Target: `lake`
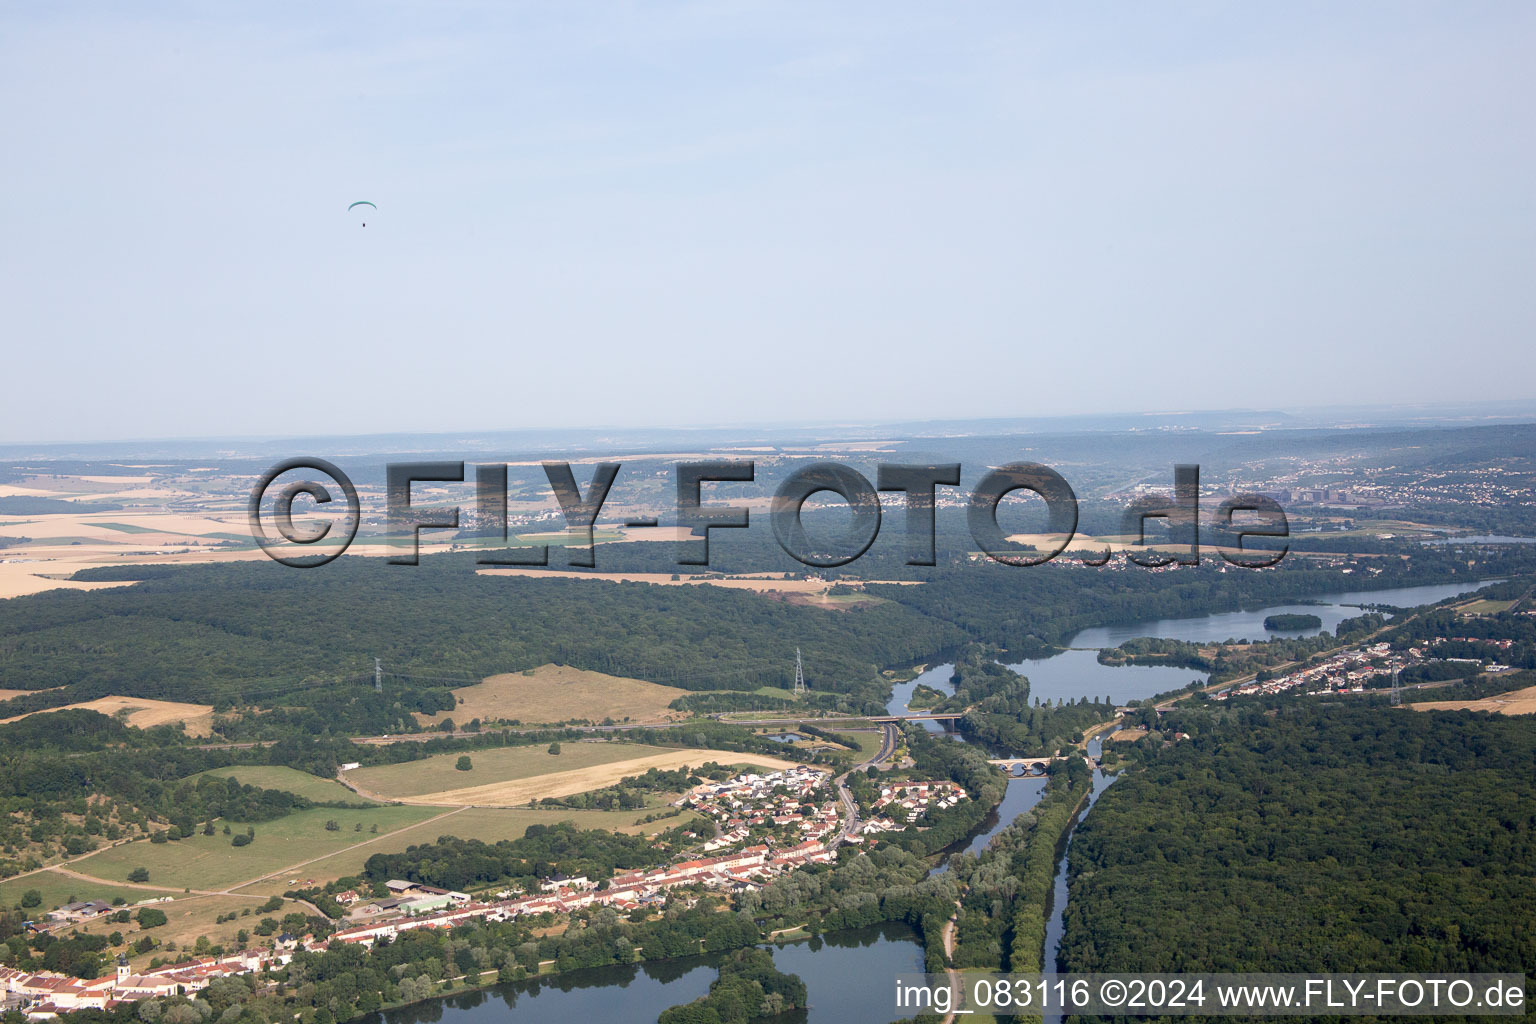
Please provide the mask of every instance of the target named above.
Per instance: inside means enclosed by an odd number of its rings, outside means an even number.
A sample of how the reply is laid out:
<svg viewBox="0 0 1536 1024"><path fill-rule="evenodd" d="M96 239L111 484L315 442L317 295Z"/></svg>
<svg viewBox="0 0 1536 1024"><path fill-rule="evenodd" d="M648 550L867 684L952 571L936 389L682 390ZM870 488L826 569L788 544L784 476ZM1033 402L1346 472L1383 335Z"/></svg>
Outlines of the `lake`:
<svg viewBox="0 0 1536 1024"><path fill-rule="evenodd" d="M1314 600L1318 603L1272 605L1257 609L1210 614L1186 618L1164 619L1083 630L1070 639L1069 646L1092 648L1115 647L1132 638L1146 636L1197 642L1213 642L1245 638L1258 640L1276 637L1293 637L1314 634L1319 630L1285 632L1265 630L1263 623L1265 616L1281 613L1312 614L1322 619L1322 629L1332 632L1343 619L1362 614L1362 610L1351 605L1379 604L1407 607L1432 603L1473 591L1491 581L1444 584L1380 590L1350 591L1318 595Z"/></svg>
<svg viewBox="0 0 1536 1024"><path fill-rule="evenodd" d="M428 1001L373 1016L372 1024L427 1024L500 1024L504 1022L591 1021L606 1024L654 1024L662 1010L706 994L716 974L714 957L692 957L678 960L568 972L551 979L519 982ZM923 953L915 932L903 925L887 924L832 933L801 942L771 948L778 969L799 975L807 986L809 1009L774 1017L775 1024L837 1024L847 1021L887 1022L901 1018L891 1010L890 988L895 974L923 972Z"/></svg>

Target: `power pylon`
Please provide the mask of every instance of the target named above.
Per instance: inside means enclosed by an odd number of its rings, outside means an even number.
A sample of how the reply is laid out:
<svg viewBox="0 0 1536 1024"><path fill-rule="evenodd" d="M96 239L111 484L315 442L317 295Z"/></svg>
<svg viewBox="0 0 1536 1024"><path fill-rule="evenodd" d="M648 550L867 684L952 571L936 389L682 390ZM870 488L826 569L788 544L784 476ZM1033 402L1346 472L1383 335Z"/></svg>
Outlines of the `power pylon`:
<svg viewBox="0 0 1536 1024"><path fill-rule="evenodd" d="M806 688L803 671L803 667L800 648L796 647L796 657L794 687L793 692L797 695L803 694Z"/></svg>

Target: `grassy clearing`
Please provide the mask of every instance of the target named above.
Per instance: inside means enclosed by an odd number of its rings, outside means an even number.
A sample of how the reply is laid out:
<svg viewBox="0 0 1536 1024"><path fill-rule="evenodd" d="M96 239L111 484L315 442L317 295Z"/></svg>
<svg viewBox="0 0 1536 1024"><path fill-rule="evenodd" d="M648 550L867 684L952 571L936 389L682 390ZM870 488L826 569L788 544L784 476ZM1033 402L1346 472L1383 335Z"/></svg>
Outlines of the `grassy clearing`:
<svg viewBox="0 0 1536 1024"><path fill-rule="evenodd" d="M30 914L42 914L74 900L99 900L110 903L115 899L122 898L129 904L161 895L177 895L181 890L152 891L87 881L50 870L0 883L0 907L11 908L19 904L25 892L35 889L43 895L43 903L38 907L30 910ZM92 860L85 860L80 867L87 872Z"/></svg>
<svg viewBox="0 0 1536 1024"><path fill-rule="evenodd" d="M831 610L844 611L862 607L871 607L882 604L889 603L887 599L873 595L862 593L833 594L827 593L818 596L806 595L797 595L789 599L790 603L799 604Z"/></svg>
<svg viewBox="0 0 1536 1024"><path fill-rule="evenodd" d="M359 803L365 800L333 779L325 779L285 766L239 766L209 770L189 777L192 781L205 775L221 779L234 778L241 784L288 792L318 802L340 802Z"/></svg>
<svg viewBox="0 0 1536 1024"><path fill-rule="evenodd" d="M461 725L477 717L483 721L515 720L527 723L550 723L577 719L652 722L678 716L667 705L690 692L636 679L554 665L545 665L527 672L494 675L478 684L454 690L460 704L451 711L416 716L423 724L436 724L449 717Z"/></svg>
<svg viewBox="0 0 1536 1024"><path fill-rule="evenodd" d="M303 877L321 883L359 873L367 859L374 854L400 852L412 845L432 843L442 836L479 839L491 843L504 839L520 839L529 825L569 821L581 828L650 834L699 819L700 815L690 810L681 815L646 824L638 824L639 819L656 812L652 810L622 811L568 810L558 809L538 810L476 807L464 809L446 818L425 823L373 844L341 851L305 867ZM264 881L239 890L243 894L271 895L280 894L288 887L286 877Z"/></svg>
<svg viewBox="0 0 1536 1024"><path fill-rule="evenodd" d="M841 732L832 734L837 741L854 749L857 761L864 761L878 753L882 744L882 732Z"/></svg>
<svg viewBox="0 0 1536 1024"><path fill-rule="evenodd" d="M276 820L252 825L256 832L255 842L243 847L232 847L231 838L220 831L212 836L197 835L175 842L155 844L142 840L120 846L78 862L77 870L106 879L124 881L134 868L144 866L149 872L149 885L171 884L196 889L222 889L312 858L367 842L376 837L369 829L375 824L381 834L425 820L443 809L417 806L378 807L357 810L322 808L296 812ZM323 827L332 818L341 826L334 832ZM246 824L230 823L235 831L244 832Z"/></svg>
<svg viewBox="0 0 1536 1024"><path fill-rule="evenodd" d="M182 896L171 902L154 904L168 917L165 925L146 930L139 928L136 922L122 923L99 921L79 926L81 933L109 935L113 932L121 932L128 947L143 936L150 935L161 943L161 948L139 955L129 954L131 964L143 969L153 957L174 961L193 958L196 939L206 935L213 945L235 946L239 931L246 930L251 941L259 941L251 932L264 916L280 920L286 913L299 912L313 915L313 910L293 901L287 901L275 912L259 915L254 911L261 903L260 899L249 896ZM220 923L216 919L229 914L237 915L233 920ZM167 951L164 946L175 943L176 951Z"/></svg>
<svg viewBox="0 0 1536 1024"><path fill-rule="evenodd" d="M468 752L474 767L469 771L458 771L455 766L461 754L450 753L399 764L360 768L347 773L347 780L365 791L393 799L413 797L496 782L509 781L640 758L667 752L668 748L621 742L564 742L558 755L549 754L545 745L496 748Z"/></svg>
<svg viewBox="0 0 1536 1024"><path fill-rule="evenodd" d="M1504 601L1496 600L1480 599L1457 607L1458 614L1469 616L1492 615L1507 611L1516 604L1517 600L1508 600Z"/></svg>
<svg viewBox="0 0 1536 1024"><path fill-rule="evenodd" d="M803 699L791 690L782 687L768 686L764 686L748 691L703 691L724 693L737 692L744 692L754 695L772 697L798 701Z"/></svg>

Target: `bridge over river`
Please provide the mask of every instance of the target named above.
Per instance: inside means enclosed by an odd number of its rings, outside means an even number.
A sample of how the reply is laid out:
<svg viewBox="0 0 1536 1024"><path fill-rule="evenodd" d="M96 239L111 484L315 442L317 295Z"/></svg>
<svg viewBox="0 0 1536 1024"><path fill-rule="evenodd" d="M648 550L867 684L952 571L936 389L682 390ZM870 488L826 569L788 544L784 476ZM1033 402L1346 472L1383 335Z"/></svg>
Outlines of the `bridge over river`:
<svg viewBox="0 0 1536 1024"><path fill-rule="evenodd" d="M989 763L997 767L1003 772L1016 777L1039 776L1044 775L1049 765L1054 762L1066 761L1075 756L1082 756L1091 769L1096 769L1101 766L1097 760L1086 755L1075 754L1050 757L1018 757L989 759Z"/></svg>

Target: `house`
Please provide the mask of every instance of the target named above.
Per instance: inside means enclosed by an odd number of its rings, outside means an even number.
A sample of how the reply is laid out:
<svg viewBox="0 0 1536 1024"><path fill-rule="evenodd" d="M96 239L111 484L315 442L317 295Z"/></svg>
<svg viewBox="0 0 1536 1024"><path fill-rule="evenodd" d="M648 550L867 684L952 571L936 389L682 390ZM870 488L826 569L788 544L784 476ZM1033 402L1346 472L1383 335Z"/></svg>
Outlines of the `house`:
<svg viewBox="0 0 1536 1024"><path fill-rule="evenodd" d="M111 912L113 908L109 904L99 901L70 902L62 906L48 915L49 919L59 921L87 921Z"/></svg>

